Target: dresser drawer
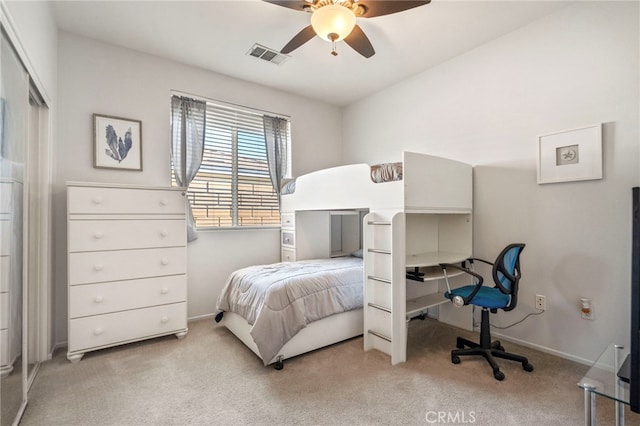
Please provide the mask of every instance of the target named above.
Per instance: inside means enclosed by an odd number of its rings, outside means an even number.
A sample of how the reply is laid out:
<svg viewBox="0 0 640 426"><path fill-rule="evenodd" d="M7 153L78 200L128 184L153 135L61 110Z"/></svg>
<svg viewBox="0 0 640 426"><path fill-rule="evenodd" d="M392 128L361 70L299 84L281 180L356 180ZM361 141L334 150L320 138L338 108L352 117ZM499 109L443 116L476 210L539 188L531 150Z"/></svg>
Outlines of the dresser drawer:
<svg viewBox="0 0 640 426"><path fill-rule="evenodd" d="M70 285L95 283L119 280L124 280L182 274L186 273L186 251L184 247L165 248L134 250L69 253L68 277Z"/></svg>
<svg viewBox="0 0 640 426"><path fill-rule="evenodd" d="M185 201L182 190L165 190L121 188L85 187L68 186L68 214L185 214Z"/></svg>
<svg viewBox="0 0 640 426"><path fill-rule="evenodd" d="M186 227L185 220L71 220L68 224L68 247L70 252L146 248L186 246Z"/></svg>
<svg viewBox="0 0 640 426"><path fill-rule="evenodd" d="M75 318L141 308L159 305L163 305L186 301L187 292L186 275L173 276L152 278L104 283L73 286L69 288L69 318Z"/></svg>
<svg viewBox="0 0 640 426"><path fill-rule="evenodd" d="M282 233L281 244L284 245L294 247L295 245L295 233L290 231L282 231Z"/></svg>
<svg viewBox="0 0 640 426"><path fill-rule="evenodd" d="M73 352L125 343L129 341L138 340L143 337L147 338L175 332L186 329L186 302L165 305L142 309L119 312L69 320L69 352Z"/></svg>
<svg viewBox="0 0 640 426"><path fill-rule="evenodd" d="M281 227L283 228L287 228L294 229L295 227L295 214L293 213L282 213L281 216Z"/></svg>
<svg viewBox="0 0 640 426"><path fill-rule="evenodd" d="M4 255L0 255L0 292L5 292L9 291L10 263L9 265L10 256Z"/></svg>
<svg viewBox="0 0 640 426"><path fill-rule="evenodd" d="M282 248L281 253L281 261L284 262L289 262L294 261L296 260L295 251L294 249L290 249Z"/></svg>
<svg viewBox="0 0 640 426"><path fill-rule="evenodd" d="M9 334L7 329L2 329L0 332L0 366L5 366L9 365L10 361Z"/></svg>
<svg viewBox="0 0 640 426"><path fill-rule="evenodd" d="M11 241L14 237L14 233L12 229L12 221L5 216L4 218L0 218L0 236L3 238L0 238L0 255L9 255L11 250Z"/></svg>
<svg viewBox="0 0 640 426"><path fill-rule="evenodd" d="M10 309L9 302L9 293L0 293L0 329L7 329L9 326Z"/></svg>
<svg viewBox="0 0 640 426"><path fill-rule="evenodd" d="M0 214L7 213L11 213L13 209L13 199L12 201L13 192L12 192L14 184L9 182L2 182L0 185Z"/></svg>

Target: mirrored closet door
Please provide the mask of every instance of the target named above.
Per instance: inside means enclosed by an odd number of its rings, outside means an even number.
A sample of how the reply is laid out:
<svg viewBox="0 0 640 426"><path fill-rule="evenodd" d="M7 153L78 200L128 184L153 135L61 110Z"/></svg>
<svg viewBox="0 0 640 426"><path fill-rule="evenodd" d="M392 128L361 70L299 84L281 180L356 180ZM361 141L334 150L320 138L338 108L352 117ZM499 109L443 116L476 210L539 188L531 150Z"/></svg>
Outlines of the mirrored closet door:
<svg viewBox="0 0 640 426"><path fill-rule="evenodd" d="M23 331L25 314L23 306L24 295L25 235L25 211L24 206L26 182L26 149L28 145L29 123L29 76L11 45L3 29L0 45L0 405L0 426L13 424L24 408L26 401L26 361L24 333Z"/></svg>

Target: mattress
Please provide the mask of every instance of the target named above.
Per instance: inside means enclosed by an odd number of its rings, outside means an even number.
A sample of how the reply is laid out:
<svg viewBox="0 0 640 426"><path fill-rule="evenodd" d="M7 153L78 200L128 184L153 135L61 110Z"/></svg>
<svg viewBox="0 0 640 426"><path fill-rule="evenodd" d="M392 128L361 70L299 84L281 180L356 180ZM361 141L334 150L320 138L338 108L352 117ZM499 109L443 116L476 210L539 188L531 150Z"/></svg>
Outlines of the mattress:
<svg viewBox="0 0 640 426"><path fill-rule="evenodd" d="M251 327L250 333L257 347L261 357L266 365L290 339L308 324L334 314L362 308L363 302L363 267L362 259L357 257L341 257L329 259L320 259L252 266L235 271L229 277L217 302L217 309L222 312L233 312L243 317Z"/></svg>

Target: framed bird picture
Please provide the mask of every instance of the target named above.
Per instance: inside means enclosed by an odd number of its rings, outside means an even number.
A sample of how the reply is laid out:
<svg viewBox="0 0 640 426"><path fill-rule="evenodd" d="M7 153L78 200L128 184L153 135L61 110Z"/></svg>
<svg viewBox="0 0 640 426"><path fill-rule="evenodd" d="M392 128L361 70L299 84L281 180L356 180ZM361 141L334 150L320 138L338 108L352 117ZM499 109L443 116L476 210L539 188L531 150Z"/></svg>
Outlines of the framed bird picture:
<svg viewBox="0 0 640 426"><path fill-rule="evenodd" d="M142 125L141 121L118 117L97 114L93 114L94 126L94 168L100 168L142 171Z"/></svg>

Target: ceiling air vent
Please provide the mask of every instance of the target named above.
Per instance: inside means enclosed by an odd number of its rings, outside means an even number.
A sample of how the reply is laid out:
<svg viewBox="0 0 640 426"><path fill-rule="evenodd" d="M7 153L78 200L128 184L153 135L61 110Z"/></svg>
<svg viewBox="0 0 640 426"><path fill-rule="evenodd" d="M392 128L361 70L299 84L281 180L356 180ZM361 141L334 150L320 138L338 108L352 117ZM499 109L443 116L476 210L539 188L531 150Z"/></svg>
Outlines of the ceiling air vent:
<svg viewBox="0 0 640 426"><path fill-rule="evenodd" d="M270 62L274 64L279 65L291 57L274 50L256 43L252 47L247 53L248 55Z"/></svg>

